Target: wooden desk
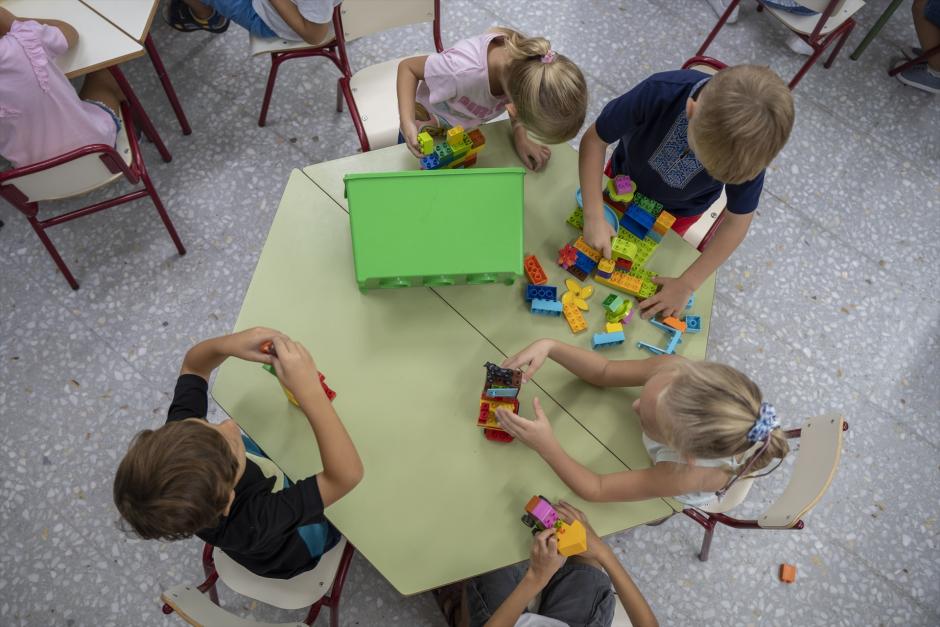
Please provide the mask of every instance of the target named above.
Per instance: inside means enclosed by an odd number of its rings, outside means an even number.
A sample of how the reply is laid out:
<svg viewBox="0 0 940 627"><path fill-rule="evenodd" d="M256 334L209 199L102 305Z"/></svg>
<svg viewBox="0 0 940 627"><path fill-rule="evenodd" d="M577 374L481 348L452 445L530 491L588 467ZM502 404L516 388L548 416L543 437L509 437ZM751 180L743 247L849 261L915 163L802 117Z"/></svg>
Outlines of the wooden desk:
<svg viewBox="0 0 940 627"><path fill-rule="evenodd" d="M157 10L160 4L160 0L81 0L81 2L103 17L134 40L143 43L149 32Z"/></svg>
<svg viewBox="0 0 940 627"><path fill-rule="evenodd" d="M139 43L112 25L108 21L77 0L1 0L0 6L7 9L19 18L32 18L59 19L72 25L79 33L79 41L75 47L56 59L56 64L67 77L72 78L115 65L143 55L145 50Z"/></svg>
<svg viewBox="0 0 940 627"><path fill-rule="evenodd" d="M590 329L574 337L563 320L532 315L522 297L525 283L508 286L493 286L486 299L472 286L435 288L436 292L505 355L512 355L537 338L548 337L590 348L590 334L603 331L603 299L614 291L589 280L595 289L585 316ZM651 464L641 440L638 420L631 406L641 389L607 389L602 391L576 378L563 368L550 361L536 374L534 381L625 464L631 468L645 468ZM564 222L576 205L575 192L578 186L577 152L566 144L554 146L549 166L544 172L525 174L525 250L536 254L549 277L549 284L559 288L559 297L565 291L564 278L574 278L555 263L559 248L578 233ZM337 202L345 207L342 178L346 172L381 171L417 168L416 159L401 145L306 167L303 171ZM693 359L704 359L714 294L715 280L714 274L695 292L695 304L691 312L702 318L702 331L698 334L683 334L677 353ZM666 276L678 276L700 253L670 230L647 265ZM479 154L478 167L503 167L517 164L518 160L509 141L508 121L483 126L487 147ZM644 358L650 354L636 347L637 340L663 346L664 334L636 314L624 330L628 340L623 346L605 350L604 354L615 359ZM522 403L521 414L532 416L531 405Z"/></svg>
<svg viewBox="0 0 940 627"><path fill-rule="evenodd" d="M140 123L141 130L155 145L165 162L169 162L172 157L123 73L119 68L119 64L144 54L144 47L87 6L78 0L0 0L0 5L10 11L19 18L59 19L70 24L79 32L79 41L75 47L56 59L56 64L67 77L73 78L98 70L107 68L115 78Z"/></svg>
<svg viewBox="0 0 940 627"><path fill-rule="evenodd" d="M354 279L347 213L307 177L295 170L291 175L240 312L236 329L263 324L280 329L307 345L336 394L335 405L364 461L365 479L354 491L327 510L327 516L374 566L403 594L412 594L526 559L532 538L519 519L525 502L534 494L570 499L587 513L598 533L608 534L666 516L673 510L661 499L632 503L588 504L572 498L571 493L535 453L519 444L502 445L484 440L475 422L486 360L499 361L503 355L431 289L379 290L361 294ZM276 380L258 365L231 359L223 364L212 390L215 399L294 481L322 470L312 433L301 411L288 403ZM534 394L541 394L558 436L573 455L597 472L615 472L625 466L567 413L533 385L524 387L520 402L528 406ZM493 286L478 286L477 293L482 299L498 293Z"/></svg>
<svg viewBox="0 0 940 627"><path fill-rule="evenodd" d="M184 135L189 135L192 131L152 37L150 31L156 12L160 5L160 0L80 0L83 3L130 37L144 45L152 64L177 118Z"/></svg>

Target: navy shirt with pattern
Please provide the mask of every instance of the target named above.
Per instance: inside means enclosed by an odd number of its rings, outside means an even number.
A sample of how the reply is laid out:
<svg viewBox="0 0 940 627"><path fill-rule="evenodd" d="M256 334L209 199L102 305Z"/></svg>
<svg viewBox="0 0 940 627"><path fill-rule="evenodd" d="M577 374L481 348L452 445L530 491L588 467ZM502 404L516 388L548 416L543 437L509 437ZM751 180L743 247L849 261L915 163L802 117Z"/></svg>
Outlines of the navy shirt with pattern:
<svg viewBox="0 0 940 627"><path fill-rule="evenodd" d="M266 577L286 579L314 568L319 560L319 555L311 555L308 543L300 530L305 527L325 526L327 538L326 550L335 544L339 536L323 516L324 506L315 476L301 480L277 492L271 492L277 478L265 476L257 464L247 459L244 473L234 487L235 497L228 515L221 516L216 527L197 531L197 537L222 550L231 558L254 573ZM184 374L178 378L172 403L168 411L167 422L196 418L205 419L208 407L206 379L194 374Z"/></svg>
<svg viewBox="0 0 940 627"><path fill-rule="evenodd" d="M688 146L688 118L686 114L686 100L707 82L709 75L693 70L679 70L654 74L623 95L607 104L595 122L595 128L600 138L608 143L619 142L614 151L611 166L614 174L628 174L636 183L639 191L663 204L668 211L679 217L701 215L719 197L723 184L709 175ZM756 178L739 185L726 185L728 211L738 214L751 213L756 209L763 186L764 174L763 170Z"/></svg>

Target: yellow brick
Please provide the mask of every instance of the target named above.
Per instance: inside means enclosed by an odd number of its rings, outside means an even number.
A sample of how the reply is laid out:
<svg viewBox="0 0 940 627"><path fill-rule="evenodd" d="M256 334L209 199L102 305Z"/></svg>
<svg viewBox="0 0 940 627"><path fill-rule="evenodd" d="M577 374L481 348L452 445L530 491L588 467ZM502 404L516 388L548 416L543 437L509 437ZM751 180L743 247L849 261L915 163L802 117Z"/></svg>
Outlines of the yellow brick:
<svg viewBox="0 0 940 627"><path fill-rule="evenodd" d="M605 328L607 333L619 332L623 332L623 324L619 323L606 322Z"/></svg>
<svg viewBox="0 0 940 627"><path fill-rule="evenodd" d="M609 280L602 277L595 275L594 280L599 283L634 296L638 296L643 285L642 279L630 276L625 273L619 271L615 271Z"/></svg>
<svg viewBox="0 0 940 627"><path fill-rule="evenodd" d="M580 521L574 520L570 525L566 523L562 522L556 530L555 534L559 553L565 556L573 556L587 551L587 545L586 530Z"/></svg>
<svg viewBox="0 0 940 627"><path fill-rule="evenodd" d="M602 272L612 273L615 268L615 261L612 259L601 259L598 263L597 271L598 270Z"/></svg>
<svg viewBox="0 0 940 627"><path fill-rule="evenodd" d="M580 310L572 302L563 306L563 314L573 334L576 334L584 331L588 328L586 322Z"/></svg>
<svg viewBox="0 0 940 627"><path fill-rule="evenodd" d="M458 125L447 130L446 140L448 144L453 147L462 143L465 133L463 127Z"/></svg>

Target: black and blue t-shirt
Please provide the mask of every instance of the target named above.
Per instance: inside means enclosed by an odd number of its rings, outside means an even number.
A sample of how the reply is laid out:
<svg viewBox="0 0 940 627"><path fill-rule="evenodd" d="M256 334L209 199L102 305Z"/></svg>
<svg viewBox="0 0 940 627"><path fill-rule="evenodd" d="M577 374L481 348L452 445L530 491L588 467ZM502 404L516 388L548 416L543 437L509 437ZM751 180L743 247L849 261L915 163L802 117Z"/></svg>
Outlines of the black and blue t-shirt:
<svg viewBox="0 0 940 627"><path fill-rule="evenodd" d="M688 142L688 118L686 114L686 101L709 80L709 75L695 70L678 70L654 74L623 95L607 104L595 122L595 128L600 138L608 143L619 142L614 151L611 165L614 174L628 174L635 182L639 191L664 205L676 217L701 215L719 197L723 184L709 175L690 148ZM751 213L756 209L763 186L764 174L763 170L756 178L739 185L726 185L728 211L739 214Z"/></svg>
<svg viewBox="0 0 940 627"><path fill-rule="evenodd" d="M221 517L215 527L198 531L197 537L223 551L235 561L257 575L274 578L287 579L314 568L322 554L337 544L342 535L323 517L324 506L315 476L291 483L250 439L243 436L246 445L247 459L244 473L234 486L235 496L228 514ZM179 377L166 422L196 418L205 419L208 410L207 381L198 375L184 374Z"/></svg>

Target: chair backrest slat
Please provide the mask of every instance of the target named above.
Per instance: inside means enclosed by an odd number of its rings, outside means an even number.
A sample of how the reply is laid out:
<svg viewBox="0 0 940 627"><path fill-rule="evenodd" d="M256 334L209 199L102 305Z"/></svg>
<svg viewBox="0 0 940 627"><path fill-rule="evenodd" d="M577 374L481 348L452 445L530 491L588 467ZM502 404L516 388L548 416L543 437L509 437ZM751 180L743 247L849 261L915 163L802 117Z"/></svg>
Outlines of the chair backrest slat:
<svg viewBox="0 0 940 627"><path fill-rule="evenodd" d="M838 414L828 414L806 420L802 427L797 457L790 480L784 492L758 520L759 527L768 528L789 528L794 526L798 520L813 508L828 488L835 474L841 454L844 419Z"/></svg>
<svg viewBox="0 0 940 627"><path fill-rule="evenodd" d="M435 0L345 0L340 6L343 26L343 37L348 41L391 29L408 25L433 22L435 15Z"/></svg>
<svg viewBox="0 0 940 627"><path fill-rule="evenodd" d="M831 0L798 0L801 5L818 13L822 13L827 7L830 4ZM831 13L833 15L837 15L845 1L846 0L839 0Z"/></svg>

